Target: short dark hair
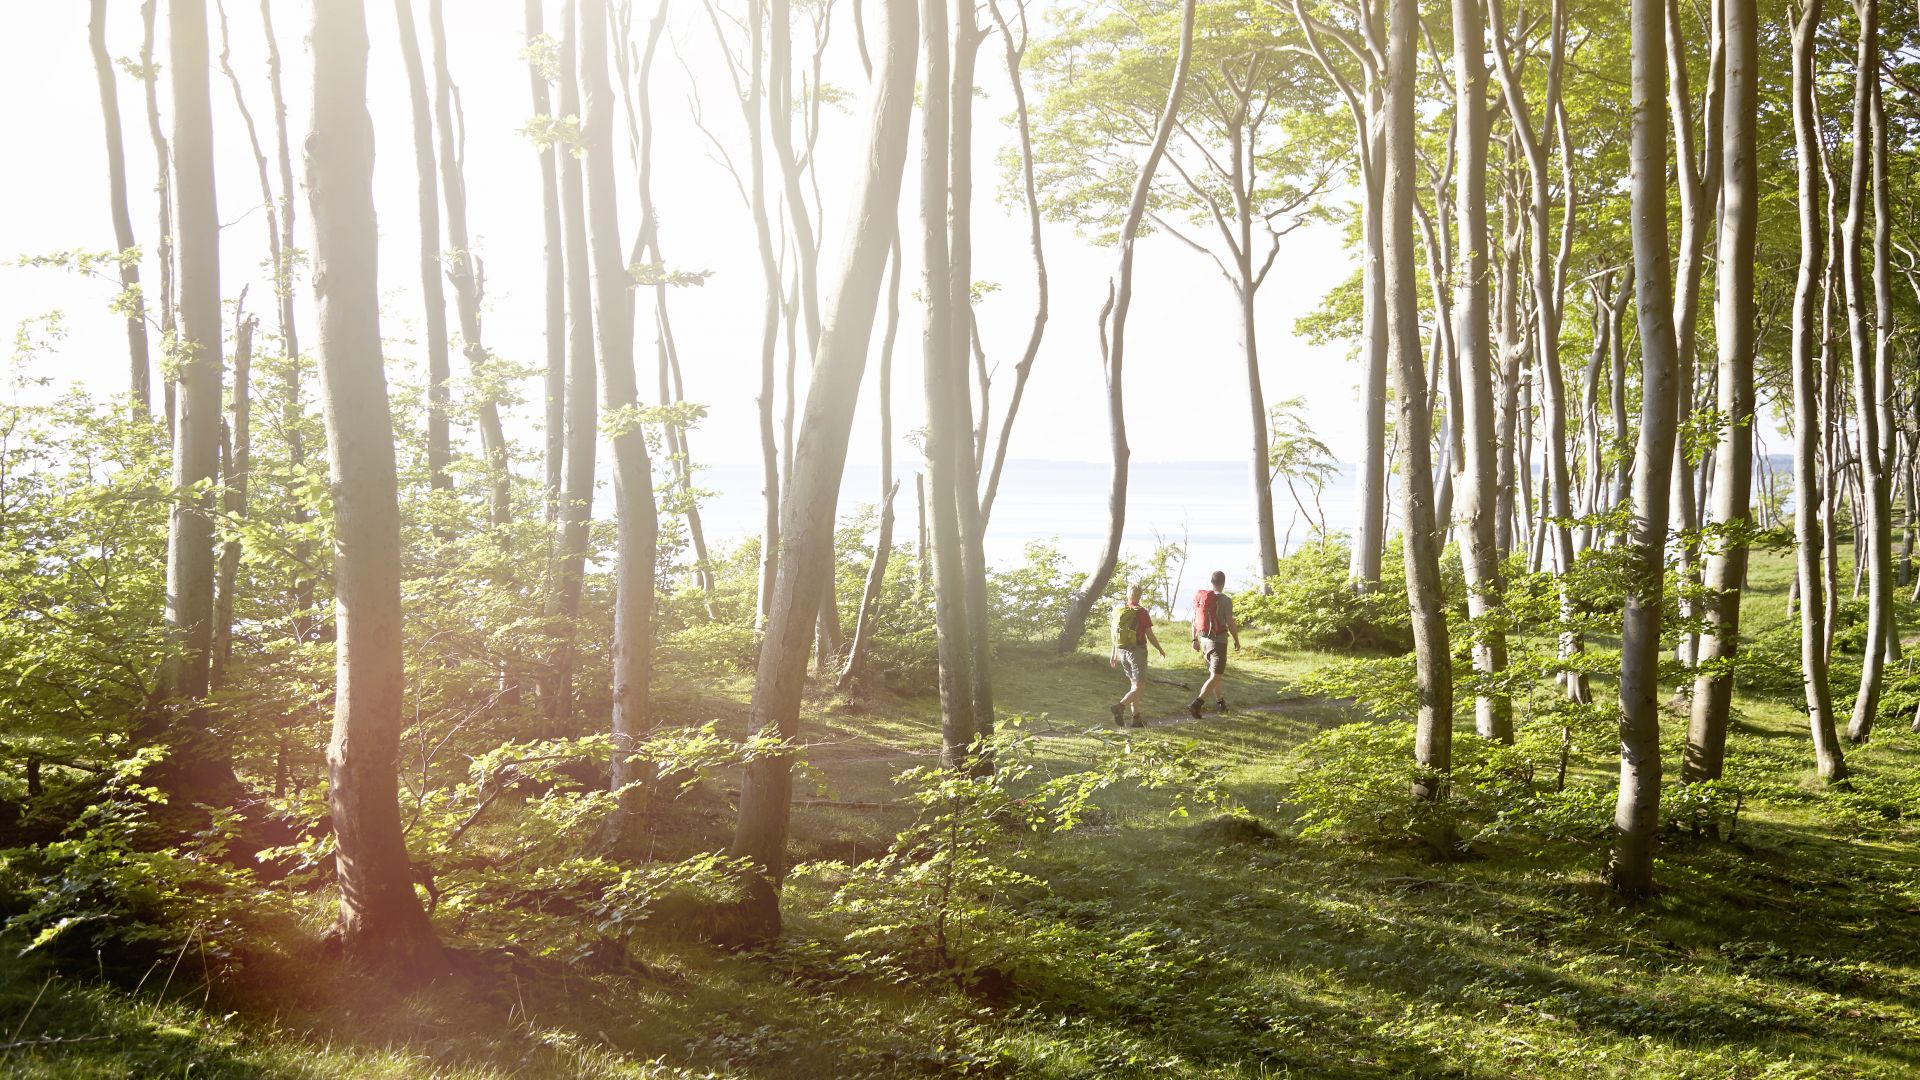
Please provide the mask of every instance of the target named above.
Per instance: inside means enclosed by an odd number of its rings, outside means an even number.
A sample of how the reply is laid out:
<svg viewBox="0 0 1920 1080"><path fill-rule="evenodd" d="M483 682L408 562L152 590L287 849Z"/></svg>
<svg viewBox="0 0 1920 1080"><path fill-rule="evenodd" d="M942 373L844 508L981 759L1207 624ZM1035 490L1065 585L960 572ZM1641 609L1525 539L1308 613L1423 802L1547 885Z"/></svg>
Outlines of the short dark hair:
<svg viewBox="0 0 1920 1080"><path fill-rule="evenodd" d="M1223 588L1226 581L1226 576L1223 571L1214 571L1211 576L1211 583L1216 590Z"/></svg>

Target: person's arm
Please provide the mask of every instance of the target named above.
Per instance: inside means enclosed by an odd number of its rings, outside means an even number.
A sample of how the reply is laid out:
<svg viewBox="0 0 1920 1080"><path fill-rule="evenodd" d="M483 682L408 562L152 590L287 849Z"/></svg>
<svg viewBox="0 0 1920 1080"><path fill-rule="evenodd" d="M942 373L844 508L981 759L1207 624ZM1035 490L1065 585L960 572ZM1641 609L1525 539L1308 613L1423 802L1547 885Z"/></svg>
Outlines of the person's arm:
<svg viewBox="0 0 1920 1080"><path fill-rule="evenodd" d="M1242 648L1239 633L1237 616L1229 604L1227 615L1228 628L1232 637L1234 650L1239 652Z"/></svg>
<svg viewBox="0 0 1920 1080"><path fill-rule="evenodd" d="M1166 653L1160 642L1158 641L1157 634L1150 623L1146 630L1146 639L1159 653L1161 657L1165 657Z"/></svg>

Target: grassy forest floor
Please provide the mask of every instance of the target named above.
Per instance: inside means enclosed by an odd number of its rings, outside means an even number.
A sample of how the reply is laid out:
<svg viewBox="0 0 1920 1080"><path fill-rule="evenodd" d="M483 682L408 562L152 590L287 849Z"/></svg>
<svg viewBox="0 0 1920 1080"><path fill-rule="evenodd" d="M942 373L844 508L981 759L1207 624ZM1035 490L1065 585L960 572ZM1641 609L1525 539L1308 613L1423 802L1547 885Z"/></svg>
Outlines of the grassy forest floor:
<svg viewBox="0 0 1920 1080"><path fill-rule="evenodd" d="M767 953L731 954L669 931L644 936L628 963L593 970L493 949L472 954L459 977L406 995L334 971L313 944L329 911L316 897L286 953L252 958L241 977L208 979L192 950L159 965L138 989L11 960L0 971L0 1074L39 1077L875 1077L941 1075L1068 1077L1920 1076L1920 806L1887 809L1817 791L1802 713L1791 695L1741 694L1729 755L1741 772L1788 794L1748 803L1730 840L1667 835L1657 864L1660 896L1637 910L1617 905L1603 884L1601 843L1479 842L1471 859L1441 862L1416 849L1300 840L1292 829L1290 749L1324 728L1363 719L1339 702L1301 698L1291 683L1329 657L1274 649L1250 638L1227 683L1231 713L1188 721L1181 689L1153 685L1143 740L1191 741L1202 760L1223 766L1230 794L1276 833L1268 838L1172 816L1153 793L1115 791L1085 828L1023 843L1021 864L1049 886L1018 901L1037 958L995 990L863 975L823 958L822 884L789 887L789 943ZM906 820L889 780L938 744L933 703L892 697L856 704L823 693L808 703L809 759L828 783L796 810L796 857L853 860L881 850ZM998 709L1032 716L1045 769L1090 762L1119 680L1095 652L1057 658L1038 646L1005 651L995 671ZM1920 740L1895 723L1849 757L1860 774L1920 780ZM1785 562L1756 567L1747 628L1755 633L1784 619ZM726 824L724 792L711 791L666 830L690 848ZM689 716L740 717L749 686L741 679L676 699ZM1199 668L1176 625L1164 677L1195 683Z"/></svg>

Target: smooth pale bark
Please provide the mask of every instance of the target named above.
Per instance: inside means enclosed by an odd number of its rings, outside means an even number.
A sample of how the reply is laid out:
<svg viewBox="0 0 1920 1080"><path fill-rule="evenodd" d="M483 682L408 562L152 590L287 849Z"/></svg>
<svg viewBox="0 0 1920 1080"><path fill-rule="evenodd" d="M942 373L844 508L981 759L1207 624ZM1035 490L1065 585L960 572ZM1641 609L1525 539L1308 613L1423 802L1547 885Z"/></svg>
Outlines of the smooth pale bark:
<svg viewBox="0 0 1920 1080"><path fill-rule="evenodd" d="M201 700L208 694L214 621L215 563L213 485L217 475L221 423L223 318L220 295L219 222L216 201L209 73L211 65L205 0L171 0L169 8L170 80L173 102L174 209L179 257L179 323L175 359L178 387L175 411L171 484L174 493L168 531L166 628L175 652L163 667L158 699L177 701L179 708L159 733L170 751L165 785L179 794L195 794L206 802L235 785L229 744L211 733L211 716Z"/></svg>
<svg viewBox="0 0 1920 1080"><path fill-rule="evenodd" d="M763 72L765 47L764 18L759 0L750 0L748 7L749 50L746 91L741 100L748 134L749 162L749 203L761 264L764 291L762 317L760 381L757 403L762 455L763 505L760 569L756 609L756 627L764 631L770 619L781 548L781 517L782 495L781 448L775 434L776 354L780 330L782 281L772 233L765 179L766 170L763 110L766 93Z"/></svg>
<svg viewBox="0 0 1920 1080"><path fill-rule="evenodd" d="M312 123L305 145L307 184L314 224L314 278L319 317L322 388L333 489L335 614L338 629L335 716L327 757L340 906L331 938L349 961L410 976L438 974L447 963L415 891L399 813L397 766L404 694L400 530L393 435L381 348L373 186L374 134L366 102L367 29L360 0L333 0L315 5L310 37L314 71Z"/></svg>
<svg viewBox="0 0 1920 1080"><path fill-rule="evenodd" d="M1751 529L1751 475L1754 447L1754 355L1755 351L1754 268L1759 196L1756 154L1760 61L1755 0L1720 0L1725 58L1721 201L1715 298L1715 329L1718 346L1718 409L1726 425L1717 444L1711 524L1723 533L1712 542L1703 574L1705 631L1699 643L1700 674L1696 676L1682 774L1690 780L1717 779L1722 775L1734 680L1730 667L1737 653L1740 605L1748 558L1747 532Z"/></svg>
<svg viewBox="0 0 1920 1080"><path fill-rule="evenodd" d="M1506 668L1506 635L1501 623L1505 590L1497 541L1498 422L1493 397L1496 362L1489 314L1490 238L1487 217L1488 119L1485 102L1484 30L1479 0L1453 0L1456 176L1455 192L1460 241L1455 267L1454 330L1461 390L1449 409L1457 415L1463 458L1456 486L1469 617L1474 620L1473 661L1476 673L1496 676ZM1513 737L1511 699L1496 693L1479 693L1475 705L1476 730L1484 737L1510 743Z"/></svg>
<svg viewBox="0 0 1920 1080"><path fill-rule="evenodd" d="M1821 349L1816 337L1815 293L1824 274L1824 237L1817 175L1820 133L1814 106L1815 55L1823 0L1804 0L1793 28L1791 95L1795 138L1800 251L1793 304L1792 355L1795 489L1794 493L1797 578L1800 589L1801 657L1810 731L1819 776L1828 784L1845 778L1847 770L1837 730L1829 676L1829 658L1825 634L1828 584L1821 566L1822 553L1830 549L1831 520L1816 509L1831 503L1822 499L1817 461L1823 427Z"/></svg>
<svg viewBox="0 0 1920 1080"><path fill-rule="evenodd" d="M1841 274L1845 289L1849 343L1853 366L1853 390L1864 513L1854 519L1865 542L1864 559L1869 610L1862 654L1862 674L1846 738L1856 743L1866 742L1875 723L1885 680L1885 665L1892 628L1891 532L1890 484L1882 447L1882 396L1890 392L1882 381L1880 350L1871 338L1867 272L1862 264L1862 236L1869 196L1868 184L1883 133L1875 122L1880 55L1877 0L1859 0L1855 5L1860 24L1856 55L1852 144L1854 148L1846 217L1842 227Z"/></svg>
<svg viewBox="0 0 1920 1080"><path fill-rule="evenodd" d="M559 509L560 535L554 575L555 585L546 607L558 641L545 706L547 731L554 736L572 734L572 680L577 623L590 532L598 439L598 399L591 264L587 232L582 160L568 152L559 158L566 320L565 436L562 487ZM558 71L561 115L578 116L580 109L577 73L577 25L573 0L563 4Z"/></svg>
<svg viewBox="0 0 1920 1080"><path fill-rule="evenodd" d="M1495 333L1496 370L1498 377L1496 402L1497 444L1495 502L1496 549L1503 560L1515 545L1517 446L1521 365L1526 350L1519 325L1518 278L1517 267L1520 257L1520 229L1510 184L1502 182L1500 200L1502 219L1500 251L1495 267L1495 309L1498 315ZM1505 156L1510 162L1514 156L1510 138Z"/></svg>
<svg viewBox="0 0 1920 1080"><path fill-rule="evenodd" d="M1035 310L1028 340L1014 369L1014 383L986 474L980 498L980 514L983 529L990 518L1013 429L1035 359L1039 353L1049 315L1049 282L1041 227L1042 217L1035 178L1030 119L1021 71L1027 41L1025 0L1019 0L1020 35L1017 41L996 0L989 0L988 6L998 28L1004 48L1004 57L1015 105L1015 131L1018 142L1022 199L1027 213L1028 245L1034 263L1035 285Z"/></svg>
<svg viewBox="0 0 1920 1080"><path fill-rule="evenodd" d="M1363 247L1362 286L1362 460L1356 475L1356 516L1352 535L1349 575L1356 589L1368 591L1378 583L1385 544L1387 471L1386 403L1388 376L1388 330L1384 296L1386 285L1382 224L1383 174L1381 58L1374 49L1379 37L1380 0L1357 0L1353 13L1363 22L1364 45L1342 40L1362 67L1362 82L1355 84L1332 59L1322 41L1323 27L1307 13L1302 0L1293 0L1292 8L1312 53L1347 101L1353 124L1363 198L1361 204Z"/></svg>
<svg viewBox="0 0 1920 1080"><path fill-rule="evenodd" d="M1106 590L1117 564L1124 531L1130 451L1126 439L1123 386L1126 322L1133 295L1133 267L1136 239L1144 216L1153 178L1166 149L1179 110L1191 59L1196 0L1184 0L1179 50L1168 95L1134 184L1128 210L1119 233L1120 258L1117 273L1109 291L1108 303L1101 313L1102 355L1107 387L1109 428L1113 463L1108 499L1108 529L1099 562L1081 589L1073 596L1057 646L1061 654L1077 650L1092 608Z"/></svg>
<svg viewBox="0 0 1920 1080"><path fill-rule="evenodd" d="M1681 219L1674 318L1680 362L1679 423L1684 429L1692 412L1699 301L1706 262L1706 245L1721 183L1722 95L1724 48L1716 2L1710 16L1709 74L1702 120L1702 149L1696 154L1679 0L1669 0L1666 15L1666 41L1671 79L1667 101L1676 138L1675 169ZM1685 447L1676 441L1673 486L1674 526L1683 536L1675 554L1680 579L1691 583L1699 579L1694 540L1688 535L1699 528L1699 512L1693 484L1693 470L1685 455ZM1699 634L1687 633L1679 644L1679 660L1690 665L1697 656ZM1683 595L1679 600L1682 617L1692 616L1692 599Z"/></svg>
<svg viewBox="0 0 1920 1080"><path fill-rule="evenodd" d="M544 292L544 341L546 351L544 373L544 474L546 493L546 520L551 524L559 523L565 478L566 436L566 395L568 332L566 317L566 264L560 203L557 152L551 142L538 150L542 196ZM534 116L552 117L551 90L538 62L529 56L529 79ZM526 42L529 47L544 36L544 0L526 0L524 20Z"/></svg>
<svg viewBox="0 0 1920 1080"><path fill-rule="evenodd" d="M1444 590L1438 560L1441 535L1434 518L1430 448L1430 413L1420 334L1413 213L1418 184L1415 174L1415 75L1418 47L1418 6L1415 0L1393 0L1389 24L1385 71L1384 241L1389 352L1395 384L1404 560L1415 652L1418 704L1415 720L1415 761L1421 769L1412 786L1417 798L1444 798L1451 761L1452 682Z"/></svg>
<svg viewBox="0 0 1920 1080"><path fill-rule="evenodd" d="M261 0L261 14L276 138L276 155L279 177L280 231L280 260L274 269L274 284L278 302L282 353L287 361L283 377L282 429L285 434L290 471L297 485L306 463L304 439L301 431L304 363L299 350L292 254L295 250L295 205L290 134L282 77L282 65L271 15L272 0ZM303 640L310 635L314 600L314 580L308 572L295 571L293 631ZM300 538L292 546L296 561L304 565L310 553L309 541ZM296 526L308 521L308 509L295 499L290 516Z"/></svg>
<svg viewBox="0 0 1920 1080"><path fill-rule="evenodd" d="M437 490L451 490L449 409L450 403L450 370L448 329L441 262L440 207L433 117L411 0L395 0L400 45L409 91L416 176L416 216L419 233L418 263L424 307L427 359L427 462L430 487Z"/></svg>
<svg viewBox="0 0 1920 1080"><path fill-rule="evenodd" d="M1534 304L1537 387L1543 407L1545 482L1544 517L1554 570L1560 577L1561 620L1571 625L1577 613L1570 575L1573 559L1571 483L1566 442L1565 382L1560 361L1560 336L1563 313L1564 246L1573 225L1571 215L1562 215L1562 255L1556 264L1551 243L1552 198L1548 146L1560 106L1566 25L1562 0L1553 0L1542 124L1547 131L1537 131L1511 56L1502 0L1489 0L1495 60L1516 139L1526 162L1529 179L1528 266ZM1570 629L1561 632L1559 650L1564 661L1584 650L1579 633ZM1564 677L1570 698L1585 702L1589 696L1585 676L1571 671Z"/></svg>
<svg viewBox="0 0 1920 1080"><path fill-rule="evenodd" d="M1628 543L1632 576L1627 589L1621 636L1620 719L1621 764L1609 874L1613 889L1630 898L1646 897L1653 889L1653 852L1657 829L1662 770L1659 733L1659 667L1666 538L1669 525L1670 483L1677 421L1678 359L1673 327L1666 183L1668 151L1666 122L1660 111L1665 91L1666 67L1663 43L1663 0L1631 0L1631 63L1630 222L1634 256L1636 311L1642 354L1641 418L1633 477L1633 524Z"/></svg>
<svg viewBox="0 0 1920 1080"><path fill-rule="evenodd" d="M919 594L923 595L930 585L931 573L929 531L926 511L925 474L921 472L915 475L917 514L916 581Z"/></svg>
<svg viewBox="0 0 1920 1080"><path fill-rule="evenodd" d="M509 450L496 399L488 389L490 358L481 338L481 304L484 291L484 270L470 243L467 223L464 163L456 134L464 128L464 119L456 120L441 0L429 0L429 20L433 49L435 85L435 124L438 136L438 160L445 214L447 250L443 254L443 269L454 290L464 353L470 375L482 389L475 410L483 451L488 467L490 520L497 526L512 521L512 499Z"/></svg>
<svg viewBox="0 0 1920 1080"><path fill-rule="evenodd" d="M231 417L223 442L222 512L231 528L244 520L248 512L248 477L251 455L251 388L250 375L253 339L258 320L237 308L232 360L233 378ZM214 635L209 681L210 689L217 692L226 685L232 657L235 594L242 551L241 541L234 535L222 542L217 566Z"/></svg>
<svg viewBox="0 0 1920 1080"><path fill-rule="evenodd" d="M158 302L162 347L177 331L177 306L175 302L175 282L173 169L171 148L161 121L158 100L160 70L154 60L158 0L144 0L141 9L143 36L139 59L144 86L145 108L150 140L156 157L156 185L158 221L155 249L159 270L159 291ZM176 417L176 381L162 369L163 394L167 439L173 440Z"/></svg>
<svg viewBox="0 0 1920 1080"><path fill-rule="evenodd" d="M632 786L644 778L632 753L651 728L650 695L658 522L646 436L638 416L639 400L633 353L634 305L632 283L619 234L613 140L614 92L608 73L606 0L579 0L576 62L584 98L583 135L588 240L594 275L596 340L603 414L608 421L615 509L614 621L612 659L613 790L621 794L622 822L634 801Z"/></svg>
<svg viewBox="0 0 1920 1080"><path fill-rule="evenodd" d="M861 680L878 621L882 590L892 551L896 498L900 484L893 474L891 392L892 357L898 333L901 268L897 221L889 253L886 318L881 346L877 393L881 492L880 515L873 559L869 568L846 662L836 682L841 692L852 690Z"/></svg>
<svg viewBox="0 0 1920 1080"><path fill-rule="evenodd" d="M785 503L782 536L787 550L773 591L772 612L759 656L749 721L752 731L796 737L809 646L822 592L827 588L821 551L831 551L839 487L890 239L894 232L913 104L917 19L913 0L885 0L883 45L879 48L863 167L855 172L845 249L829 297L798 439L792 497ZM769 940L780 932L779 888L785 874L792 791L792 759L770 756L747 765L731 853L751 860L757 871L746 876L747 898L732 911L717 937L744 942Z"/></svg>
<svg viewBox="0 0 1920 1080"><path fill-rule="evenodd" d="M925 444L942 737L941 763L951 768L960 768L975 737L971 668L972 652L967 641L967 576L957 494L963 473L969 418L953 402L956 368L964 372L965 353L955 352L957 314L947 224L949 205L951 55L947 0L922 0L920 12L921 49L924 56L921 124L920 219L923 258L921 288L925 309L923 324L923 381L927 418Z"/></svg>
<svg viewBox="0 0 1920 1080"><path fill-rule="evenodd" d="M767 23L767 130L782 181L786 221L794 242L796 298L810 356L817 347L820 333L820 308L818 290L819 242L815 235L815 223L808 209L804 186L809 162L795 143L792 119L798 108L792 98L791 0L769 0Z"/></svg>
<svg viewBox="0 0 1920 1080"><path fill-rule="evenodd" d="M1883 79L1877 76L1871 80L1872 184L1874 217L1872 269L1875 303L1875 369L1880 441L1879 446L1881 484L1885 490L1880 502L1883 514L1877 527L1879 552L1877 563L1885 593L1885 665L1899 662L1903 650L1893 608L1894 572L1892 562L1893 482L1899 471L1897 450L1900 439L1894 413L1896 390L1890 350L1894 329L1889 276L1892 214L1889 204L1888 138Z"/></svg>
<svg viewBox="0 0 1920 1080"><path fill-rule="evenodd" d="M954 2L948 168L948 241L951 351L947 357L950 393L947 398L963 468L956 469L952 494L960 534L965 606L964 634L969 654L971 733L976 739L991 735L994 729L991 659L992 649L983 522L978 493L985 449L987 374L975 331L972 307L972 227L974 75L979 47L984 38L973 3ZM979 367L982 421L969 435L970 414L968 358L970 352Z"/></svg>
<svg viewBox="0 0 1920 1080"><path fill-rule="evenodd" d="M107 0L91 0L89 41L103 117L109 181L109 205L115 237L115 251L120 254L119 275L123 293L132 300L125 319L129 350L129 387L136 415L144 418L151 410L151 366L143 302L139 292L140 279L138 261L125 256L136 247L129 207L125 155L115 73L106 42Z"/></svg>

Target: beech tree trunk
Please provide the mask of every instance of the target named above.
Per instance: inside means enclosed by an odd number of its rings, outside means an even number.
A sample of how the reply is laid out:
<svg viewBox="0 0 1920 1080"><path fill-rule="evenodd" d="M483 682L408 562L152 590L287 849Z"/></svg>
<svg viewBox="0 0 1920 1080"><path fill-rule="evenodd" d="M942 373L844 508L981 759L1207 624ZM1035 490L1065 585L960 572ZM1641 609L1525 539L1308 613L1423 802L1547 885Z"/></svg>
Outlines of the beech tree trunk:
<svg viewBox="0 0 1920 1080"><path fill-rule="evenodd" d="M1136 178L1126 218L1119 233L1120 259L1114 283L1110 286L1108 303L1101 313L1102 352L1107 381L1109 422L1113 456L1107 534L1100 560L1084 585L1072 598L1058 645L1061 654L1077 650L1092 608L1106 590L1117 564L1124 531L1130 451L1126 439L1123 385L1126 322L1132 299L1134 248L1154 176L1166 148L1178 114L1191 59L1196 0L1187 0L1183 3L1180 45L1172 80L1152 141Z"/></svg>
<svg viewBox="0 0 1920 1080"><path fill-rule="evenodd" d="M332 938L350 962L410 976L439 974L447 964L415 890L399 813L397 767L404 689L400 532L392 425L381 353L375 219L372 189L374 135L366 104L367 34L360 0L332 0L314 6L311 40L314 70L312 123L306 145L307 184L314 221L314 276L319 314L322 383L334 497L337 681L334 725L327 754L340 907Z"/></svg>
<svg viewBox="0 0 1920 1080"><path fill-rule="evenodd" d="M1734 680L1728 665L1737 654L1740 604L1747 563L1746 531L1751 528L1751 476L1754 448L1754 354L1755 350L1754 267L1759 198L1756 153L1760 61L1755 0L1719 0L1725 46L1725 104L1723 116L1721 206L1715 298L1715 325L1719 356L1717 407L1727 426L1717 444L1711 523L1723 532L1706 555L1704 617L1708 629L1699 642L1700 673L1695 680L1683 773L1690 780L1717 779L1722 775Z"/></svg>
<svg viewBox="0 0 1920 1080"><path fill-rule="evenodd" d="M156 157L156 189L159 220L156 241L156 258L159 265L159 319L163 342L178 331L175 286L173 165L171 148L161 122L158 100L160 68L153 62L158 0L144 0L141 9L143 34L140 63L144 85L146 114L150 138ZM174 438L176 421L176 379L162 370L165 427L169 442Z"/></svg>
<svg viewBox="0 0 1920 1080"><path fill-rule="evenodd" d="M884 33L874 80L865 168L853 178L854 212L845 233L847 246L831 291L798 438L792 497L785 503L782 530L786 549L772 596L772 610L759 657L750 715L751 730L796 737L809 644L825 581L821 551L831 549L839 488L893 223L896 218L913 100L917 20L913 0L884 0ZM785 874L792 791L792 761L786 757L767 757L747 765L731 853L751 860L757 871L746 877L747 898L725 916L716 936L738 942L766 941L780 930L779 889Z"/></svg>
<svg viewBox="0 0 1920 1080"><path fill-rule="evenodd" d="M631 786L644 779L630 754L651 727L649 688L652 663L654 591L658 524L649 456L642 423L633 355L634 304L631 279L619 235L613 144L614 93L608 72L606 0L579 0L577 33L579 78L584 94L585 185L589 247L594 269L596 335L602 406L612 453L616 532L614 639L612 645L612 729L614 744L611 786L621 797L619 823L628 821L636 793Z"/></svg>
<svg viewBox="0 0 1920 1080"><path fill-rule="evenodd" d="M1497 541L1497 419L1494 406L1495 356L1489 314L1490 238L1487 219L1488 118L1486 108L1485 34L1479 0L1453 0L1456 175L1455 197L1461 235L1456 270L1454 314L1461 392L1448 410L1458 417L1464 456L1456 494L1461 520L1461 546L1469 615L1476 624L1472 632L1474 670L1484 676L1498 675L1507 665L1506 637L1502 619L1504 584ZM1481 736L1509 744L1513 738L1511 701L1504 694L1482 693L1475 697L1476 730Z"/></svg>
<svg viewBox="0 0 1920 1080"><path fill-rule="evenodd" d="M546 519L551 525L560 523L565 482L567 393L566 263L559 191L559 170L555 148L550 143L539 150L542 196L545 337L544 402L544 473L547 503ZM534 115L552 118L551 90L539 64L530 56L528 67ZM525 0L525 40L529 47L544 36L544 0Z"/></svg>
<svg viewBox="0 0 1920 1080"><path fill-rule="evenodd" d="M450 393L449 341L441 263L440 214L434 124L411 0L395 0L400 46L408 81L416 172L416 217L419 229L419 268L424 305L427 358L427 457L429 484L435 490L451 490L449 413Z"/></svg>
<svg viewBox="0 0 1920 1080"><path fill-rule="evenodd" d="M581 160L571 153L559 155L564 267L566 331L565 441L561 500L559 505L560 543L554 571L555 587L546 608L558 639L546 704L546 726L552 736L570 735L577 730L571 715L575 640L592 514L598 434L597 378L591 269ZM573 0L563 5L558 71L561 114L576 117L580 111L577 73L578 29Z"/></svg>
<svg viewBox="0 0 1920 1080"><path fill-rule="evenodd" d="M245 519L248 512L248 493L251 452L251 391L250 374L253 338L258 320L237 307L233 349L233 381L231 419L224 440L224 466L222 470L222 511L232 528ZM218 561L215 597L214 636L209 681L210 690L218 692L226 685L232 657L235 592L243 547L236 536L222 542Z"/></svg>
<svg viewBox="0 0 1920 1080"><path fill-rule="evenodd" d="M145 321L144 302L139 293L140 278L138 261L126 257L136 246L129 209L125 155L114 65L106 44L107 0L91 0L89 40L103 116L108 169L109 199L122 292L132 300L125 317L129 349L130 372L129 387L136 415L145 418L151 411L151 365Z"/></svg>
<svg viewBox="0 0 1920 1080"><path fill-rule="evenodd" d="M1862 235L1869 197L1868 184L1884 134L1876 116L1880 55L1877 0L1855 0L1860 24L1856 58L1852 144L1854 149L1847 212L1843 226L1842 271L1847 306L1849 343L1853 364L1853 389L1865 514L1855 517L1856 531L1863 535L1869 610L1866 639L1862 649L1862 675L1846 737L1855 744L1867 741L1877 717L1892 627L1891 528L1890 487L1883 447L1881 396L1891 390L1882 381L1883 351L1870 338L1867 271L1862 266Z"/></svg>
<svg viewBox="0 0 1920 1080"><path fill-rule="evenodd" d="M157 697L177 701L179 708L159 733L171 752L164 772L166 787L202 801L216 801L236 785L228 744L213 735L203 698L208 694L214 629L215 572L213 483L217 478L222 406L222 317L209 74L211 62L204 0L171 0L169 9L170 79L174 106L172 146L180 265L180 315L177 352L178 385L171 480L175 500L170 516L167 555L167 631L177 651L164 666Z"/></svg>
<svg viewBox="0 0 1920 1080"><path fill-rule="evenodd" d="M1792 356L1794 405L1795 535L1804 689L1817 768L1822 779L1830 784L1846 777L1844 754L1837 733L1830 681L1825 622L1827 583L1821 564L1833 523L1818 510L1824 505L1817 465L1823 425L1821 351L1816 336L1815 292L1823 275L1824 236L1817 179L1819 130L1813 102L1817 37L1822 15L1822 0L1803 0L1792 30L1792 106L1795 137L1800 254L1794 294Z"/></svg>
<svg viewBox="0 0 1920 1080"><path fill-rule="evenodd" d="M1451 760L1452 681L1444 589L1437 560L1442 537L1434 519L1431 460L1431 418L1420 333L1413 212L1418 183L1415 173L1415 87L1419 14L1417 0L1393 0L1388 28L1386 62L1384 209L1388 338L1398 411L1397 432L1406 585L1413 631L1419 703L1415 719L1415 760L1421 771L1412 785L1416 796L1430 800L1444 797Z"/></svg>
<svg viewBox="0 0 1920 1080"><path fill-rule="evenodd" d="M481 302L484 291L484 269L470 243L467 224L463 152L457 140L452 87L449 71L441 0L429 0L429 16L434 56L436 125L438 132L438 160L446 218L447 249L443 254L443 269L454 290L464 353L471 374L482 388L476 411L483 453L488 465L490 518L496 526L512 521L512 499L509 451L495 396L487 389L490 360L481 335Z"/></svg>
<svg viewBox="0 0 1920 1080"><path fill-rule="evenodd" d="M895 500L900 486L893 473L891 394L892 358L898 330L901 269L897 220L888 258L887 305L878 376L878 407L881 493L880 515L873 559L868 571L853 638L836 687L844 693L854 688L864 676L865 665L877 627L883 586L891 555L895 522Z"/></svg>
<svg viewBox="0 0 1920 1080"><path fill-rule="evenodd" d="M267 52L267 65L276 136L276 154L279 176L280 233L279 260L274 269L274 284L279 307L281 345L286 362L283 387L282 427L286 434L289 469L298 485L306 460L302 424L305 416L302 402L304 362L300 352L294 299L295 205L291 145L282 77L282 66L271 16L271 0L261 0L261 15ZM296 571L293 590L295 615L292 621L296 635L303 640L310 635L314 604L313 577L304 571ZM294 525L308 521L308 509L296 499L290 514ZM307 540L297 540L292 548L297 561L304 563L311 551Z"/></svg>
<svg viewBox="0 0 1920 1080"><path fill-rule="evenodd" d="M1609 874L1614 889L1631 899L1647 896L1653 889L1652 863L1661 787L1658 682L1666 536L1669 525L1670 483L1677 421L1678 359L1673 323L1665 177L1668 165L1667 125L1659 110L1665 90L1666 66L1663 45L1663 0L1631 0L1631 69L1630 218L1636 282L1636 308L1642 355L1641 416L1633 478L1633 528L1629 539L1632 577L1627 590L1621 639L1620 720L1621 764Z"/></svg>

